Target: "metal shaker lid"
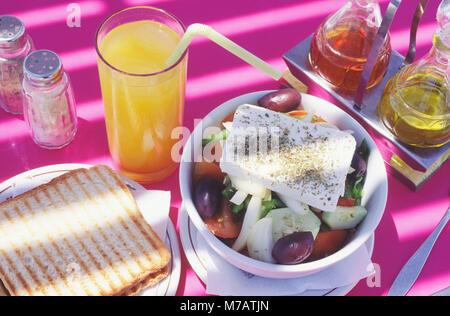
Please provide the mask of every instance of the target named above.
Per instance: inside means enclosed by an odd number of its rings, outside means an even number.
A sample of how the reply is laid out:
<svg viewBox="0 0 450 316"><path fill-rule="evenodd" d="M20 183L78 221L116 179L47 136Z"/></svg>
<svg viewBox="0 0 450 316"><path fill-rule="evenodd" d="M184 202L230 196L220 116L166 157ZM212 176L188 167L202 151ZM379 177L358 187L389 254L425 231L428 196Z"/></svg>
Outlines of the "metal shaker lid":
<svg viewBox="0 0 450 316"><path fill-rule="evenodd" d="M23 22L15 16L7 15L0 15L0 45L14 42L20 39L25 33L25 26Z"/></svg>
<svg viewBox="0 0 450 316"><path fill-rule="evenodd" d="M26 76L30 79L40 81L45 81L49 79L53 79L59 76L61 72L62 68L62 64L60 59L57 54L49 50L39 50L35 51L28 55L24 62L24 72Z"/></svg>

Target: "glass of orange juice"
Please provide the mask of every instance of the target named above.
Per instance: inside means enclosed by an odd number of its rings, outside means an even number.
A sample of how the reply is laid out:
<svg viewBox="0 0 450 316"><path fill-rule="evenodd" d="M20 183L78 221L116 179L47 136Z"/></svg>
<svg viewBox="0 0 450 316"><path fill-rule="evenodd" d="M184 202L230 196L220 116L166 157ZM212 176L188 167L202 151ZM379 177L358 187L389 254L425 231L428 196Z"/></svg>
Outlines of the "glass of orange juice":
<svg viewBox="0 0 450 316"><path fill-rule="evenodd" d="M186 30L183 24L174 16L162 10L151 7L133 7L118 12L109 17L99 28L96 38L96 46L100 79L105 110L105 117L110 153L119 170L125 175L141 183L148 184L165 178L178 168L171 156L171 149L178 140L171 138L173 129L182 125L184 108L187 61L187 52L174 65L167 67L166 62Z"/></svg>

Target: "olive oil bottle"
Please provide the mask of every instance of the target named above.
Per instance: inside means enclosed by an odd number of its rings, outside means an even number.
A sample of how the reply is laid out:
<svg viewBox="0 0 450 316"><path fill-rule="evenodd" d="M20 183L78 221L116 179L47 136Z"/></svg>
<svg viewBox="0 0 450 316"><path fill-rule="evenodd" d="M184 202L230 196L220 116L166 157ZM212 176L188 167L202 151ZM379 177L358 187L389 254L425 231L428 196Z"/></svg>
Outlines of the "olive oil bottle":
<svg viewBox="0 0 450 316"><path fill-rule="evenodd" d="M425 148L442 146L450 141L450 88L449 84L450 74L450 0L443 0L438 12L438 20L441 27L435 32L433 48L426 57L411 65L405 67L395 76L391 79L385 89L378 108L380 117L387 129L401 141L412 146Z"/></svg>

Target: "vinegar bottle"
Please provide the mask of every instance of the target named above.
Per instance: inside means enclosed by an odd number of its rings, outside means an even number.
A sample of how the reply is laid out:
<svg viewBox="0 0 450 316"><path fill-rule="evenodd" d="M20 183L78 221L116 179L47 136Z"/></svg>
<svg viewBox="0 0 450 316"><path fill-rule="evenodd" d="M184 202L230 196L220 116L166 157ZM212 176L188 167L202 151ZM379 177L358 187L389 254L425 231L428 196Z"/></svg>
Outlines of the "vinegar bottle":
<svg viewBox="0 0 450 316"><path fill-rule="evenodd" d="M385 89L378 108L381 120L388 130L401 141L409 145L426 148L442 146L450 141L450 0L444 0L438 10L438 19L440 26L434 36L433 47L427 56L415 63L405 67L389 82Z"/></svg>
<svg viewBox="0 0 450 316"><path fill-rule="evenodd" d="M351 0L340 10L326 19L314 34L311 46L309 58L313 70L323 78L333 85L344 90L353 91L357 90L361 76L372 46L382 21L381 11L378 0ZM391 53L390 36L388 35L380 52L374 69L371 77L369 81L368 88L373 87L381 81L387 70L390 61Z"/></svg>

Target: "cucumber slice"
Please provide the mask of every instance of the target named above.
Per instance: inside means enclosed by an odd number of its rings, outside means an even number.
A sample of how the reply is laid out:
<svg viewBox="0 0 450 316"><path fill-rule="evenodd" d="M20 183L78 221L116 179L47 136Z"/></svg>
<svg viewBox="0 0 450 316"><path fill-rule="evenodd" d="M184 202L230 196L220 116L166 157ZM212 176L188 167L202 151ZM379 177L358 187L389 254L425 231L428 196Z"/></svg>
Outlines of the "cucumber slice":
<svg viewBox="0 0 450 316"><path fill-rule="evenodd" d="M248 237L247 242L247 248L249 252L250 257L257 260L269 263L276 263L272 255L273 244L272 231L272 218L263 218L256 223L252 228Z"/></svg>
<svg viewBox="0 0 450 316"><path fill-rule="evenodd" d="M364 219L367 215L367 211L364 207L360 206L348 207L344 207L338 206L335 212L324 212L322 216L322 220L333 230L339 230L352 229L357 227Z"/></svg>
<svg viewBox="0 0 450 316"><path fill-rule="evenodd" d="M244 249L247 243L247 239L249 234L252 227L257 223L261 216L261 211L262 199L258 197L253 196L250 201L246 212L240 233L238 237L231 248L237 251L240 251Z"/></svg>
<svg viewBox="0 0 450 316"><path fill-rule="evenodd" d="M319 218L312 212L308 210L308 211L301 215L295 212L288 208L283 208L281 209L277 209L270 211L266 217L272 218L273 222L272 226L273 242L275 243L281 238L296 232L304 232L311 231L315 240L320 230L321 222Z"/></svg>
<svg viewBox="0 0 450 316"><path fill-rule="evenodd" d="M308 205L299 201L293 199L285 195L278 193L278 195L281 201L289 208L300 215L302 215L306 214L310 210Z"/></svg>
<svg viewBox="0 0 450 316"><path fill-rule="evenodd" d="M263 199L268 195L267 191L271 191L262 186L261 184L246 180L233 176L229 175L229 177L231 180L233 187L234 187L238 190L243 191L253 196L255 196L259 197Z"/></svg>

